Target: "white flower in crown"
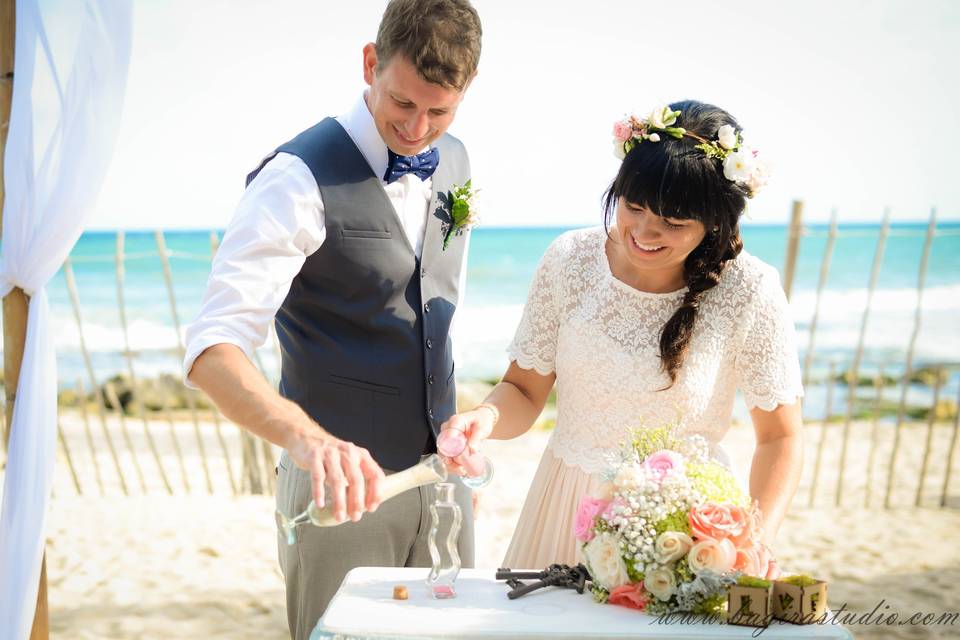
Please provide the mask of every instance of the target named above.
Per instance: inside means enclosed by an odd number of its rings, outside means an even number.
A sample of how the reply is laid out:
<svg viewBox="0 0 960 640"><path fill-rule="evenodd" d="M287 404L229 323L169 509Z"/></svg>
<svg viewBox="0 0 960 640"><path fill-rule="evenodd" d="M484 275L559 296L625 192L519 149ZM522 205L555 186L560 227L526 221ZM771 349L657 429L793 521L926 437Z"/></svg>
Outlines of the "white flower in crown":
<svg viewBox="0 0 960 640"><path fill-rule="evenodd" d="M723 166L724 176L729 180L736 182L747 184L755 170L757 165L755 157L749 149L741 148L727 155L723 162Z"/></svg>
<svg viewBox="0 0 960 640"><path fill-rule="evenodd" d="M723 125L718 131L718 142L723 149L730 150L735 149L739 143L738 136L735 129L732 125Z"/></svg>
<svg viewBox="0 0 960 640"><path fill-rule="evenodd" d="M665 105L661 105L652 111L647 121L652 128L657 129L665 129L676 123L679 112L675 112Z"/></svg>

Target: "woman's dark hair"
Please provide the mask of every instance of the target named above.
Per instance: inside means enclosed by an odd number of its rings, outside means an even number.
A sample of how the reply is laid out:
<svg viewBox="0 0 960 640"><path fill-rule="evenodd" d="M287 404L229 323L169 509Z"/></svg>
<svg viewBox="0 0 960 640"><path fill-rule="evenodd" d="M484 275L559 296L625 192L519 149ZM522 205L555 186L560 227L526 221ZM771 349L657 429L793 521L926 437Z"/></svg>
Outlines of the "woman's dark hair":
<svg viewBox="0 0 960 640"><path fill-rule="evenodd" d="M700 304L705 293L717 285L725 265L742 251L742 245L738 224L749 194L747 187L724 178L721 160L708 157L704 151L695 148L700 140L686 135L678 140L661 132L659 142L643 142L634 146L627 154L616 177L604 196L604 223L608 230L620 199L642 206L663 217L698 220L704 225L706 236L684 261L683 278L688 289L679 308L663 327L660 337L661 367L674 383L685 358ZM732 125L739 134L741 128L732 116L718 107L693 100L670 103L669 109L681 112L675 125L705 140L714 141L722 125Z"/></svg>

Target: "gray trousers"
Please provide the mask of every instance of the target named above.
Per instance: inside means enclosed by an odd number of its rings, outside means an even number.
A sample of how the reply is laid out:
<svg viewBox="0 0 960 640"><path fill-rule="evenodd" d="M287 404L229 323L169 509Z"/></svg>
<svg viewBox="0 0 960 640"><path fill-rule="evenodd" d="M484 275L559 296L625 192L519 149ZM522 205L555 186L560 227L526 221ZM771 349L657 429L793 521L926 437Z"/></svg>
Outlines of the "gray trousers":
<svg viewBox="0 0 960 640"><path fill-rule="evenodd" d="M431 563L427 541L430 524L429 507L435 496L433 484L401 494L381 504L376 512L363 514L359 522L348 521L336 527L317 527L306 524L297 528L297 544L287 545L285 537L278 529L279 564L285 577L288 621L291 636L297 640L307 640L348 571L358 566L429 567ZM276 499L278 509L291 517L306 509L312 497L310 475L295 465L284 450L279 463ZM463 514L459 551L463 568L474 567L474 536L471 492L456 479L456 497ZM408 589L426 588L423 584L409 584Z"/></svg>

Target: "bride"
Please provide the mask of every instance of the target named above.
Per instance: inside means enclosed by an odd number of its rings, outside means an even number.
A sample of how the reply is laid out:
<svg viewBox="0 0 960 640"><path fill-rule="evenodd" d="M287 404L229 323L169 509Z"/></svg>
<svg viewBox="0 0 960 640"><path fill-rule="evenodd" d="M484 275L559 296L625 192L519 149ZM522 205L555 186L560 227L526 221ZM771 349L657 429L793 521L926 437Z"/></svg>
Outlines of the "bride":
<svg viewBox="0 0 960 640"><path fill-rule="evenodd" d="M743 251L738 224L747 200L765 181L763 168L742 141L740 125L724 109L694 101L684 101L656 110L645 119L633 116L614 125L615 149L623 164L604 198L604 226L566 232L551 244L538 266L520 324L508 349L511 362L502 380L479 406L450 418L441 428L464 430L474 451L485 438L511 439L527 431L541 412L552 388L557 385L557 423L534 478L503 566L530 568L577 561L573 522L580 497L597 489L610 454L618 451L632 428L680 420L684 433L703 435L711 445L712 455L729 466L746 464L747 460L729 460L719 445L729 427L736 389L742 391L757 436L748 489L764 514L764 544L771 546L797 487L802 461L800 396L802 391L793 325L776 270Z"/></svg>

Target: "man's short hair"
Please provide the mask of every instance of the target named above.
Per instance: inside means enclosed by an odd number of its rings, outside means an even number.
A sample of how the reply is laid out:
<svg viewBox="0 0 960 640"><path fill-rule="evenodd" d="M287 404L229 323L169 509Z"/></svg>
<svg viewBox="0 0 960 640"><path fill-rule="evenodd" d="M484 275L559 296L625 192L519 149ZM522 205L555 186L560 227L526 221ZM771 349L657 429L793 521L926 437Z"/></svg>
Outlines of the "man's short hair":
<svg viewBox="0 0 960 640"><path fill-rule="evenodd" d="M414 66L423 79L442 86L462 91L476 71L480 57L482 31L479 16L468 0L391 0L388 4L379 27L375 44L378 58L377 71L382 70L397 54L407 58Z"/></svg>

